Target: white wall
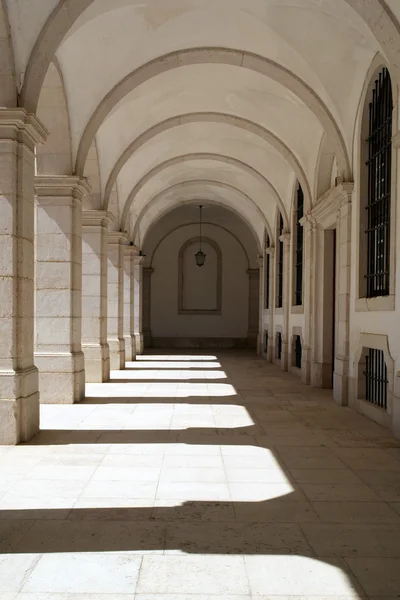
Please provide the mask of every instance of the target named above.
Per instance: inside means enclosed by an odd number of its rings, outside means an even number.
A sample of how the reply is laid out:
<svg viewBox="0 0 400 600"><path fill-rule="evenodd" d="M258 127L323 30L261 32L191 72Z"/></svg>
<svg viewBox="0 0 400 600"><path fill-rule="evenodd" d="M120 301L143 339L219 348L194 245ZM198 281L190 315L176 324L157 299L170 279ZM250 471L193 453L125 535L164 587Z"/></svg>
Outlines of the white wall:
<svg viewBox="0 0 400 600"><path fill-rule="evenodd" d="M246 338L248 325L248 299L249 281L247 271L249 265L244 249L234 236L226 230L211 224L204 225L203 234L218 244L222 254L222 311L220 315L178 315L178 257L180 249L189 239L198 236L198 225L192 224L180 227L169 234L162 240L155 253L151 265L153 269L151 287L151 332L153 337L172 337L176 338L199 337ZM208 278L208 285L214 285L215 277ZM193 270L199 269L196 265L193 256ZM199 292L199 296L205 297L204 293ZM206 297L213 295L210 290ZM210 249L203 247L206 253ZM203 275L199 283L204 279Z"/></svg>

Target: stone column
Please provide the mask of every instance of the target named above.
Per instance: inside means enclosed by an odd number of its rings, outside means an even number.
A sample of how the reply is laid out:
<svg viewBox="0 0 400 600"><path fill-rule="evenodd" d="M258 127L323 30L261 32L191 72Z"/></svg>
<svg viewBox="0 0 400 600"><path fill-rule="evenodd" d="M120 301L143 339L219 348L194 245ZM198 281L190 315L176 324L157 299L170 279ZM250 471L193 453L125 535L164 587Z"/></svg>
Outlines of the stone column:
<svg viewBox="0 0 400 600"><path fill-rule="evenodd" d="M91 191L85 180L71 176L40 176L35 178L36 202L36 314L35 361L39 371L40 396L41 403L71 403L80 402L84 397L85 385L84 357L81 345L82 283L82 197Z"/></svg>
<svg viewBox="0 0 400 600"><path fill-rule="evenodd" d="M83 254L82 275L82 347L85 358L85 365L86 381L92 383L100 383L108 381L110 376L110 367L109 348L107 340L107 288L108 282L107 278L108 256L108 226L112 218L112 214L102 211L89 210L83 212L83 226L82 249Z"/></svg>
<svg viewBox="0 0 400 600"><path fill-rule="evenodd" d="M39 431L39 393L38 372L34 364L34 159L35 145L44 142L47 132L38 120L21 109L2 110L0 112L0 314L0 444L12 445L27 441Z"/></svg>
<svg viewBox="0 0 400 600"><path fill-rule="evenodd" d="M137 253L137 248L133 245L124 246L124 324L123 328L124 332L125 348L125 361L134 361L136 358L136 343L134 331L134 260Z"/></svg>
<svg viewBox="0 0 400 600"><path fill-rule="evenodd" d="M248 348L257 348L257 339L259 332L259 280L260 271L258 267L257 269L248 269L247 271L249 278L249 302L248 321L247 344Z"/></svg>
<svg viewBox="0 0 400 600"><path fill-rule="evenodd" d="M304 293L303 297L304 313L303 346L302 344L302 381L309 385L311 381L311 371L313 344L314 320L315 316L314 311L315 287L314 283L316 274L315 269L316 245L316 221L309 214L302 219L301 223L304 229Z"/></svg>
<svg viewBox="0 0 400 600"><path fill-rule="evenodd" d="M276 279L275 268L275 247L272 246L265 251L270 257L270 290L269 313L269 332L268 341L267 358L268 362L273 362L275 342L274 329L274 321L275 297L275 283Z"/></svg>
<svg viewBox="0 0 400 600"><path fill-rule="evenodd" d="M264 324L263 315L265 303L265 297L266 263L265 256L261 255L257 258L259 266L259 288L258 311L258 324L257 347L257 354L262 355L264 348Z"/></svg>
<svg viewBox="0 0 400 600"><path fill-rule="evenodd" d="M143 281L143 264L144 256L134 256L134 332L136 344L136 351L137 355L143 354L144 347L143 338L142 322L143 323L142 315Z"/></svg>
<svg viewBox="0 0 400 600"><path fill-rule="evenodd" d="M149 268L143 268L143 304L142 308L143 318L143 343L145 347L151 347L152 343L151 324L151 276L154 270L155 269Z"/></svg>
<svg viewBox="0 0 400 600"><path fill-rule="evenodd" d="M352 183L346 186L344 183L339 201L340 205L337 216L337 296L336 319L336 347L334 377L334 400L339 404L345 407L348 403L349 348L350 328L350 299L351 277L351 211Z"/></svg>
<svg viewBox="0 0 400 600"><path fill-rule="evenodd" d="M290 291L290 279L291 269L290 252L291 234L286 231L280 238L283 243L283 297L282 301L283 319L283 323L282 356L282 367L284 371L288 370L290 336L289 327L289 313L291 304Z"/></svg>
<svg viewBox="0 0 400 600"><path fill-rule="evenodd" d="M107 320L108 328L108 341L110 352L110 366L111 370L125 369L125 343L123 329L124 293L124 246L127 240L126 234L119 232L109 232L108 237L108 316Z"/></svg>

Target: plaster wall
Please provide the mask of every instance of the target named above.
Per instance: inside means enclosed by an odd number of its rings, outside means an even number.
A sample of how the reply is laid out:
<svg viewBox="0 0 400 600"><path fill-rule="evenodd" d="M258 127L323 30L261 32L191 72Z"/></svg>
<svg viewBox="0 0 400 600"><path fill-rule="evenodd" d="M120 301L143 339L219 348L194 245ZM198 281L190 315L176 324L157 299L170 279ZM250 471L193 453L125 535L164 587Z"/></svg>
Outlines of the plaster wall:
<svg viewBox="0 0 400 600"><path fill-rule="evenodd" d="M198 236L198 225L192 224L182 227L170 233L160 244L155 253L152 265L154 270L151 283L151 332L153 338L165 337L172 338L246 338L248 327L248 305L249 289L248 262L244 250L236 239L228 232L211 225L204 225L203 230L204 236L212 240L219 246L222 257L221 314L178 314L178 257L181 247L189 240ZM197 291L192 288L190 294L191 300L196 294L204 298L204 294L200 287ZM206 285L215 286L215 277L209 277ZM198 281L199 286L206 284L206 278L202 277ZM198 268L193 255L193 270ZM196 286L196 280L192 277L192 286ZM214 296L211 289L206 296Z"/></svg>

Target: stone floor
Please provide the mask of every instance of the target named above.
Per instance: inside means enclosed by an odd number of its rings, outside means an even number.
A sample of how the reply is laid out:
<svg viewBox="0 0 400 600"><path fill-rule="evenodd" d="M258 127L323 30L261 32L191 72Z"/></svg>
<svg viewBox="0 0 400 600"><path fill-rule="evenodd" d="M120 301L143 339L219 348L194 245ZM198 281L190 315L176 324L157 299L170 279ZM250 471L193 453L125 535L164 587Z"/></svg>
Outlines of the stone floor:
<svg viewBox="0 0 400 600"><path fill-rule="evenodd" d="M42 431L31 444L0 448L0 600L323 600L365 598L380 600L400 599L400 444L385 430L348 409L335 407L329 393L302 385L298 379L245 352L217 354L144 356L121 372L113 372L111 383L87 386L87 401L75 406L42 406Z"/></svg>

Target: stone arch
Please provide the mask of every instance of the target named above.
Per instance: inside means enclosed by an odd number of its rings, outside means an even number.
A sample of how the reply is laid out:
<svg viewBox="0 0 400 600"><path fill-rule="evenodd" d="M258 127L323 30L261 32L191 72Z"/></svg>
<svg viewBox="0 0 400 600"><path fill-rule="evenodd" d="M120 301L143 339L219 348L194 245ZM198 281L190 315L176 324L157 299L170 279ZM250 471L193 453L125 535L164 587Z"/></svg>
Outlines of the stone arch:
<svg viewBox="0 0 400 600"><path fill-rule="evenodd" d="M125 228L128 214L136 196L144 186L153 176L174 165L184 162L189 162L195 160L213 160L223 162L227 164L232 164L258 178L265 184L275 199L281 210L284 219L287 224L287 214L282 200L279 194L272 184L260 173L256 169L237 159L223 155L208 153L197 153L178 156L168 160L155 167L144 176L133 189L126 202L122 213L121 224L121 229Z"/></svg>
<svg viewBox="0 0 400 600"><path fill-rule="evenodd" d="M106 206L113 186L120 172L131 156L137 151L146 143L158 135L163 132L185 124L201 122L215 122L228 124L252 133L260 137L266 141L280 153L287 161L301 183L305 193L306 206L311 209L312 205L312 199L310 186L306 175L300 162L291 149L274 134L262 126L244 118L229 114L213 112L199 112L174 116L155 125L143 133L128 146L116 162L105 186L104 203Z"/></svg>
<svg viewBox="0 0 400 600"><path fill-rule="evenodd" d="M46 142L37 148L37 161L38 175L72 175L72 154L69 112L62 72L55 56L50 64L41 89L37 111L37 115L49 132Z"/></svg>
<svg viewBox="0 0 400 600"><path fill-rule="evenodd" d="M21 94L22 105L30 112L36 113L37 105L41 87L49 65L67 33L82 14L93 4L96 0L81 0L77 2L73 0L64 0L64 2L58 3L47 20L32 50L27 66ZM397 82L400 82L400 30L392 13L383 0L370 0L366 2L358 0L344 0L363 20L372 32L387 58L393 69Z"/></svg>
<svg viewBox="0 0 400 600"><path fill-rule="evenodd" d="M330 189L332 181L332 174L336 158L335 153L330 140L325 134L321 140L318 156L317 164L315 172L314 195L315 203L317 203L322 196Z"/></svg>
<svg viewBox="0 0 400 600"><path fill-rule="evenodd" d="M289 70L269 59L249 52L226 48L203 47L177 51L159 57L145 64L129 74L122 80L109 92L98 106L87 124L78 147L75 170L77 174L82 174L90 145L102 123L118 103L129 93L146 81L158 75L180 67L198 64L205 64L211 61L215 64L223 64L251 70L271 78L283 85L298 97L311 111L319 121L322 127L331 138L338 160L340 171L345 182L351 177L351 168L348 154L343 136L332 114L320 98L308 85Z"/></svg>
<svg viewBox="0 0 400 600"><path fill-rule="evenodd" d="M15 69L14 54L8 15L6 0L0 0L0 31L1 57L0 90L0 107L4 108L17 107L17 89L15 77Z"/></svg>
<svg viewBox="0 0 400 600"><path fill-rule="evenodd" d="M96 139L94 140L89 152L88 158L85 165L84 176L88 180L91 187L91 194L89 200L92 209L101 210L103 202L102 200L100 170L99 161ZM109 199L109 205L111 202L111 197L113 202L116 194L116 185L114 184L110 190Z"/></svg>
<svg viewBox="0 0 400 600"><path fill-rule="evenodd" d="M217 181L211 180L192 180L176 184L164 190L149 200L149 201L137 218L135 224L131 237L135 244L141 246L141 241L137 239L139 229L141 222L148 211L158 203L162 201L165 195L172 191L184 190L186 188L200 183L202 186L209 185L237 193L239 195L253 206L256 215L268 232L271 240L275 239L271 226L259 208L250 197L246 195L243 191L231 185ZM262 240L259 239L253 223L249 220L247 216L221 200L220 202L214 201L207 199L207 203L218 204L227 207L244 220L252 232L258 243L260 251L262 247ZM170 211L172 207L167 207L161 214L160 218Z"/></svg>

